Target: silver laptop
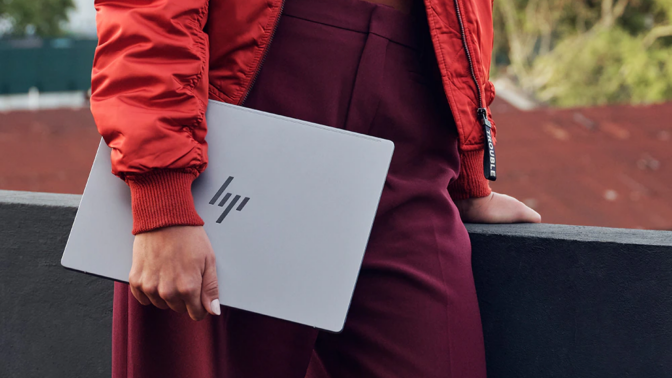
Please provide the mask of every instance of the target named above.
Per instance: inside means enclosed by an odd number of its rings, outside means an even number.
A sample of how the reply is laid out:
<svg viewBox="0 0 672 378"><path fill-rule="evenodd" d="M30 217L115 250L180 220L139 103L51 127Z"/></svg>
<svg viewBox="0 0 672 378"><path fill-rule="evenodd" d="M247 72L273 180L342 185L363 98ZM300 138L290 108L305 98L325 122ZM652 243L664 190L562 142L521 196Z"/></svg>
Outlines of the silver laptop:
<svg viewBox="0 0 672 378"><path fill-rule="evenodd" d="M192 188L196 209L205 222L205 229L215 250L221 304L336 332L343 327L391 159L394 147L390 141L210 100L207 113L209 154L209 167L194 183ZM110 150L102 139L62 259L62 264L67 268L126 282L131 268L133 239L130 194L127 184L111 174Z"/></svg>

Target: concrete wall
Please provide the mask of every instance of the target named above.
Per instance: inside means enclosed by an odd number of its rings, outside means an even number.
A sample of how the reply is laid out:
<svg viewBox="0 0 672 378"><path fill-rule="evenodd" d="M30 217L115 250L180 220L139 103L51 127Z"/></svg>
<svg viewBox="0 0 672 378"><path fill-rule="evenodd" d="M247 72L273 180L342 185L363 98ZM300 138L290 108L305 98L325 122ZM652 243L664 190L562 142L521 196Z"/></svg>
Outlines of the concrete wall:
<svg viewBox="0 0 672 378"><path fill-rule="evenodd" d="M553 377L611 378L620 377L663 378L672 376L672 232L663 232L549 225L474 225L469 227L474 251L473 264L484 328L490 378Z"/></svg>
<svg viewBox="0 0 672 378"><path fill-rule="evenodd" d="M59 263L79 201L79 196L9 192L0 191L0 378L55 377L71 378L80 377L109 377L111 362L111 316L112 282L65 270Z"/></svg>
<svg viewBox="0 0 672 378"><path fill-rule="evenodd" d="M474 251L474 269L484 326L489 378L587 377L591 378L636 377L651 378L672 376L672 232L610 229L551 225L469 225ZM0 191L0 377L106 377L110 376L111 282L62 269L59 261L79 200L79 196Z"/></svg>

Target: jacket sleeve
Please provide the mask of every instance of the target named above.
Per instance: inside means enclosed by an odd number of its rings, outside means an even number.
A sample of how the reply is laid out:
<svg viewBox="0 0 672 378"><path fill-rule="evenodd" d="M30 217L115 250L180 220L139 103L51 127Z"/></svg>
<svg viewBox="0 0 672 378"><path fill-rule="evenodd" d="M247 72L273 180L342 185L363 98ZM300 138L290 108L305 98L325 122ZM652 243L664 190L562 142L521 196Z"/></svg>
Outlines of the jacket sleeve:
<svg viewBox="0 0 672 378"><path fill-rule="evenodd" d="M98 44L93 62L91 109L99 132L111 149L112 171L130 186L134 221L133 234L173 225L202 225L203 221L196 213L191 192L191 183L207 166L206 124L205 120L208 86L208 39L203 29L207 19L208 0L96 0Z"/></svg>
<svg viewBox="0 0 672 378"><path fill-rule="evenodd" d="M492 192L489 185L489 181L485 178L483 170L483 165L484 149L469 151L460 151L460 172L458 178L450 184L448 188L451 198L456 199L465 199L489 196Z"/></svg>
<svg viewBox="0 0 672 378"><path fill-rule="evenodd" d="M486 179L483 171L484 147L476 150L460 151L460 172L458 178L450 184L448 189L452 199L464 199L482 197L490 195L492 191L489 185L489 180ZM487 81L484 90L486 97L486 103L488 107L488 112L492 126L493 142L496 146L496 138L497 128L493 119L490 107L495 97L495 88L492 82Z"/></svg>

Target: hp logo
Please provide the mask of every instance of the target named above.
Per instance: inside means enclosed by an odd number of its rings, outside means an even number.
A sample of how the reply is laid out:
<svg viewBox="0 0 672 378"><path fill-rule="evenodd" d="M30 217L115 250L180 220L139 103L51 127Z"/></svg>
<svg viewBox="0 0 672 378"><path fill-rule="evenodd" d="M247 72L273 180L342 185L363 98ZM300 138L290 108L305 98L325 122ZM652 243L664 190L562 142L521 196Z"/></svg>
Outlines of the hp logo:
<svg viewBox="0 0 672 378"><path fill-rule="evenodd" d="M237 204L241 197L240 195L235 195L232 201L228 205L224 211L217 220L216 223L221 223L226 217L229 213ZM219 189L209 203L210 205L214 205L230 184L235 177L229 176L222 186ZM217 206L222 207L228 202L233 193L227 192ZM250 199L249 197L245 197L235 210L242 211L243 209Z"/></svg>

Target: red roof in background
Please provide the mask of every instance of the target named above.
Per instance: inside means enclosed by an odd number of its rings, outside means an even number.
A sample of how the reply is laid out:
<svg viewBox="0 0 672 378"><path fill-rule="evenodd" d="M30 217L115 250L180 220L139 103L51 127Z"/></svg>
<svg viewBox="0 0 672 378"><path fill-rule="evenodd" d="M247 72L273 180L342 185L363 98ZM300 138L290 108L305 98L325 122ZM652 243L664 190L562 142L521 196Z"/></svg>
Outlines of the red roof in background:
<svg viewBox="0 0 672 378"><path fill-rule="evenodd" d="M95 155L100 136L97 131L90 111L85 108L76 110L70 109L0 112L0 189L82 194Z"/></svg>
<svg viewBox="0 0 672 378"><path fill-rule="evenodd" d="M672 229L672 103L640 107L620 106L580 109L545 109L526 112L519 111L501 100L496 100L492 107L498 127L498 181L492 184L493 189L519 198L541 212L544 222L614 227L658 229ZM57 110L0 112L0 189L73 193L82 193L100 137L88 109L61 109Z"/></svg>
<svg viewBox="0 0 672 378"><path fill-rule="evenodd" d="M494 190L513 195L541 212L543 222L581 225L672 230L672 121L672 103L647 106L617 106L571 109L545 109L526 112L517 111L501 101L493 106L493 114L498 127L498 181L491 186Z"/></svg>

